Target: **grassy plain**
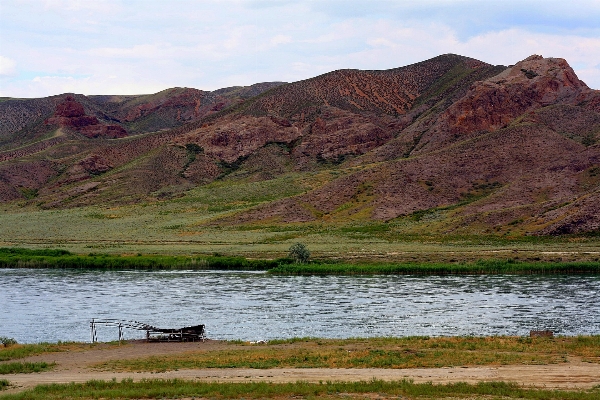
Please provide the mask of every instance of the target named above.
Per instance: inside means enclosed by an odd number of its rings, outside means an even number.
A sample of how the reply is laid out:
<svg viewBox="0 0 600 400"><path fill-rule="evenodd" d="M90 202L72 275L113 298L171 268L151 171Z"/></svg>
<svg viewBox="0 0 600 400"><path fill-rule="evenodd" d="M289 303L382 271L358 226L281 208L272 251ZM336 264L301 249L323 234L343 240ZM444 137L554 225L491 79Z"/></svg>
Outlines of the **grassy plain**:
<svg viewBox="0 0 600 400"><path fill-rule="evenodd" d="M117 254L212 255L216 253L231 256L242 256L252 258L276 258L286 256L290 245L299 241L306 244L315 258L344 260L350 262L359 261L418 262L422 261L439 262L474 261L482 259L512 259L526 261L600 261L600 237L563 237L559 238L514 236L417 234L403 233L399 222L383 223L355 223L340 225L313 223L290 225L214 226L204 224L211 216L227 214L223 212L207 214L183 203L170 202L143 205L104 208L92 207L58 210L44 210L6 206L0 214L0 247L61 248L80 254L96 253Z"/></svg>
<svg viewBox="0 0 600 400"><path fill-rule="evenodd" d="M96 253L119 254L210 255L215 253L253 258L276 258L285 256L291 244L301 242L308 246L314 257L322 259L341 259L347 261L414 261L447 262L510 258L525 261L600 261L600 236L541 237L524 235L522 230L514 224L494 233L474 231L467 233L457 230L444 230L442 223L452 219L457 209L426 210L384 222L370 221L364 213L348 214L346 209L319 217L314 222L285 224L275 221L238 225L215 221L274 200L302 194L320 186L334 177L349 173L350 169L289 174L267 181L221 180L187 191L182 197L161 201L149 201L131 205L88 206L63 209L40 209L34 199L0 205L0 247L62 248L78 254Z"/></svg>

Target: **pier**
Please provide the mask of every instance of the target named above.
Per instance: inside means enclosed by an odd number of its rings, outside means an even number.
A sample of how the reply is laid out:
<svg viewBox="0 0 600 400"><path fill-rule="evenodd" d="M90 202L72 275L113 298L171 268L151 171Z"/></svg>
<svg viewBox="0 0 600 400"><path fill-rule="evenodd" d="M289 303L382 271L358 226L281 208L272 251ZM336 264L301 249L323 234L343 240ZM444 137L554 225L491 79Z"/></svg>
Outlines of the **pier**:
<svg viewBox="0 0 600 400"><path fill-rule="evenodd" d="M205 329L205 325L198 325L179 328L160 328L147 324L135 321L129 321L114 319L92 319L90 322L92 344L98 342L97 333L97 325L114 327L118 328L118 341L124 340L124 329L131 329L146 332L146 340L149 342L187 342L206 341Z"/></svg>

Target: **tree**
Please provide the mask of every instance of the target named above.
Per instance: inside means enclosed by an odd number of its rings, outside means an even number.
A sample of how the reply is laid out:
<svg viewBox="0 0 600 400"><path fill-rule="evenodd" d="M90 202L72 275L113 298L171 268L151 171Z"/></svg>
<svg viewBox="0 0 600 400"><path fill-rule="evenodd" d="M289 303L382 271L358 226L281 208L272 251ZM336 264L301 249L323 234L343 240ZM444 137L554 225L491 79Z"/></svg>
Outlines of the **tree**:
<svg viewBox="0 0 600 400"><path fill-rule="evenodd" d="M300 243L294 243L289 249L289 257L295 260L296 263L306 263L310 257L310 252L304 244Z"/></svg>

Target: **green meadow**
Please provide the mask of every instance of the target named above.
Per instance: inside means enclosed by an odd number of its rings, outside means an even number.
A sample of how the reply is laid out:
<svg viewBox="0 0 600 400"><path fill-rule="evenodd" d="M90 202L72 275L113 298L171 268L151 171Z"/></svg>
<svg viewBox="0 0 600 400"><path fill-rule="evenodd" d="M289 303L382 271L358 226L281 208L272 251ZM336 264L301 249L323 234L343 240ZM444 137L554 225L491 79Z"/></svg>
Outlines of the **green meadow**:
<svg viewBox="0 0 600 400"><path fill-rule="evenodd" d="M234 224L229 218L234 218L236 213L254 208L272 201L302 194L320 186L332 178L350 172L343 169L308 173L292 173L267 181L221 180L190 190L180 197L162 201L147 201L132 205L85 206L62 209L40 209L34 199L0 205L0 247L12 247L65 249L77 254L97 253L126 255L145 254L178 256L211 255L240 256L248 258L271 259L285 257L290 246L297 242L305 243L315 259L328 260L383 262L473 262L484 259L532 261L600 261L600 236L594 235L551 237L527 236L519 226L515 225L491 234L477 231L445 230L461 207L422 211L385 222L369 220L366 212L348 212L356 204L348 204L327 215L316 213L314 222L287 224L268 219L257 223Z"/></svg>
<svg viewBox="0 0 600 400"><path fill-rule="evenodd" d="M233 173L223 179L187 191L179 197L129 204L115 204L54 209L43 209L32 199L0 205L0 247L43 248L63 249L79 254L95 253L128 255L140 253L145 254L177 256L211 255L240 256L248 258L273 259L285 257L291 244L301 242L307 246L315 259L353 262L472 262L488 259L531 261L600 261L600 235L551 237L527 236L522 225L511 225L497 231L468 231L450 228L461 219L457 216L463 206L483 199L478 196L456 206L421 211L387 221L372 221L363 203L351 202L326 215L314 210L315 221L305 223L283 223L276 219L267 219L254 223L233 223L236 213L250 210L270 202L307 193L333 179L354 172L358 167L289 174L265 181L253 181ZM162 193L155 193L158 199Z"/></svg>

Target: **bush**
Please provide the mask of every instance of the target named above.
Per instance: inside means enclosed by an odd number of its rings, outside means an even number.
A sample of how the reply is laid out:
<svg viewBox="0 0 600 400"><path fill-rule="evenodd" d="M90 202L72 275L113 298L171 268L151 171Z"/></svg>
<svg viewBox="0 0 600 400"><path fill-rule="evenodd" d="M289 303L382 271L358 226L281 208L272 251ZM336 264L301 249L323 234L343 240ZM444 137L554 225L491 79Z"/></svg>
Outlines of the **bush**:
<svg viewBox="0 0 600 400"><path fill-rule="evenodd" d="M310 252L304 244L300 243L296 243L290 247L289 252L289 257L295 260L296 263L305 263L309 260L310 256Z"/></svg>
<svg viewBox="0 0 600 400"><path fill-rule="evenodd" d="M17 344L17 342L15 339L6 337L0 337L0 343L2 343L4 347L9 347L9 346Z"/></svg>

